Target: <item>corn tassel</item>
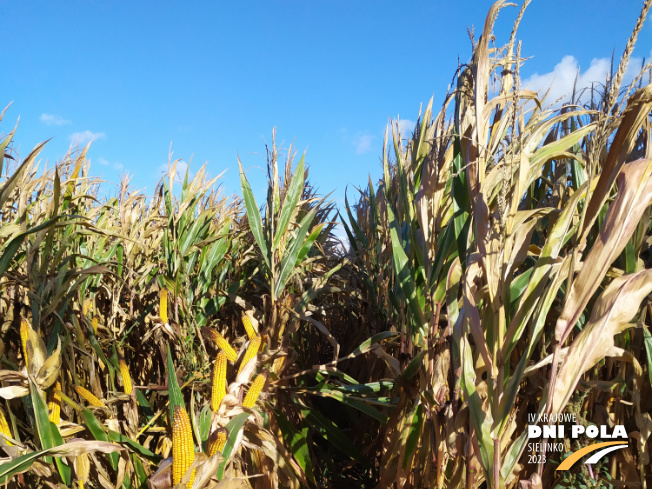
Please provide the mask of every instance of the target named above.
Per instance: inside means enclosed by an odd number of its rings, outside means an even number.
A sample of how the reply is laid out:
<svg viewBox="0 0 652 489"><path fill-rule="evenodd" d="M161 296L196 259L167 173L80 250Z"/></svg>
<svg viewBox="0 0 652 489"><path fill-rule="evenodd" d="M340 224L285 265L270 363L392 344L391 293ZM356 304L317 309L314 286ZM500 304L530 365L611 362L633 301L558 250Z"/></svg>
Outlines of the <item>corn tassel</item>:
<svg viewBox="0 0 652 489"><path fill-rule="evenodd" d="M209 438L208 445L208 456L211 457L217 453L223 451L225 446L227 437L227 433L226 429L220 427L214 432L213 432Z"/></svg>
<svg viewBox="0 0 652 489"><path fill-rule="evenodd" d="M6 419L1 409L0 411L0 432L10 438L13 438ZM14 445L10 442L5 440L8 446Z"/></svg>
<svg viewBox="0 0 652 489"><path fill-rule="evenodd" d="M195 455L193 437L189 417L184 407L176 406L174 410L173 419L172 432L173 474L173 486L179 484L187 471L194 461ZM194 468L187 484L187 488L191 488L193 484L195 476L195 470Z"/></svg>
<svg viewBox="0 0 652 489"><path fill-rule="evenodd" d="M224 337L218 332L214 329L210 328L202 328L203 331L206 331L210 338L225 354L228 360L233 363L237 360L237 355L235 351Z"/></svg>
<svg viewBox="0 0 652 489"><path fill-rule="evenodd" d="M226 381L227 359L226 354L222 351L220 351L217 357L214 368L212 386L211 409L215 412L217 412L222 401L226 393Z"/></svg>
<svg viewBox="0 0 652 489"><path fill-rule="evenodd" d="M29 366L29 362L27 354L27 342L30 326L26 319L22 318L21 321L20 332L21 342L22 346L25 365L27 367Z"/></svg>
<svg viewBox="0 0 652 489"><path fill-rule="evenodd" d="M248 408L253 408L265 384L266 380L266 374L260 374L256 376L256 377L250 387L242 404L243 407Z"/></svg>
<svg viewBox="0 0 652 489"><path fill-rule="evenodd" d="M163 287L160 291L159 314L160 317L163 323L168 323L168 302L167 289Z"/></svg>
<svg viewBox="0 0 652 489"><path fill-rule="evenodd" d="M129 395L131 395L133 390L133 386L132 381L128 367L124 359L122 357L119 361L119 365L122 378L124 392Z"/></svg>
<svg viewBox="0 0 652 489"><path fill-rule="evenodd" d="M249 339L253 339L256 335L257 334L255 328L254 328L250 318L249 317L246 313L243 313L241 319L246 332L249 338Z"/></svg>
<svg viewBox="0 0 652 489"><path fill-rule="evenodd" d="M97 317L93 317L92 320L92 327L95 334L97 337L98 329L98 319Z"/></svg>
<svg viewBox="0 0 652 489"><path fill-rule="evenodd" d="M261 335L256 335L250 342L248 347L242 360L239 367L238 373L240 373L246 364L257 355L261 342Z"/></svg>
<svg viewBox="0 0 652 489"><path fill-rule="evenodd" d="M49 417L49 421L57 425L59 424L60 420L60 414L61 400L60 396L56 392L56 390L61 390L61 383L57 380L54 386L50 392L48 405Z"/></svg>
<svg viewBox="0 0 652 489"><path fill-rule="evenodd" d="M74 389L80 397L86 400L91 406L100 407L106 407L104 403L88 390L81 386L75 386Z"/></svg>

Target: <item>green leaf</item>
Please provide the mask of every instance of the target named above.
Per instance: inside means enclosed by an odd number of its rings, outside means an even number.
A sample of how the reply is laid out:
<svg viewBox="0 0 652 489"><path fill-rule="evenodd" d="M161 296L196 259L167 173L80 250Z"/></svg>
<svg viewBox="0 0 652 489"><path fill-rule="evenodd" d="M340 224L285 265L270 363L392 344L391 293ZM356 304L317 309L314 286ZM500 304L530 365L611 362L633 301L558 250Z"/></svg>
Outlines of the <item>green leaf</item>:
<svg viewBox="0 0 652 489"><path fill-rule="evenodd" d="M173 421L175 407L179 406L185 410L185 406L183 396L177 380L175 367L172 358L170 346L168 344L167 359L168 380L169 404L169 419Z"/></svg>
<svg viewBox="0 0 652 489"><path fill-rule="evenodd" d="M154 413L149 403L143 394L141 389L136 389L136 396L138 404L142 411L145 416L146 421L149 422L154 415Z"/></svg>
<svg viewBox="0 0 652 489"><path fill-rule="evenodd" d="M138 487L143 488L148 487L147 483L148 479L146 472L142 463L139 457L135 454L131 454L131 459L135 470L136 476L138 480Z"/></svg>
<svg viewBox="0 0 652 489"><path fill-rule="evenodd" d="M426 324L422 310L417 295L414 279L414 272L407 256L404 250L398 234L398 225L390 205L387 206L388 219L390 222L390 233L392 244L393 261L396 275L401 292L412 314L413 322L417 325L417 329L414 333L423 332Z"/></svg>
<svg viewBox="0 0 652 489"><path fill-rule="evenodd" d="M70 487L72 482L71 479L71 468L62 461L60 457L55 457L55 462L57 466L58 471L63 481L66 486ZM60 446L64 444L64 441L55 423L50 422L50 427L54 443L54 446Z"/></svg>
<svg viewBox="0 0 652 489"><path fill-rule="evenodd" d="M287 420L283 414L277 411L276 414L276 419L286 444L290 449L290 453L292 453L310 482L315 484L315 480L312 468L312 463L310 455L308 437L308 428L304 427L301 431L297 431L292 425L292 423Z"/></svg>
<svg viewBox="0 0 652 489"><path fill-rule="evenodd" d="M16 474L24 472L41 456L44 451L39 451L37 452L32 452L17 458L7 463L0 465L0 484L5 484Z"/></svg>
<svg viewBox="0 0 652 489"><path fill-rule="evenodd" d="M648 372L650 380L652 386L652 335L646 326L643 327L644 341L648 366Z"/></svg>
<svg viewBox="0 0 652 489"><path fill-rule="evenodd" d="M206 404L202 410L200 414L199 423L199 433L200 439L202 446L204 446L209 436L211 421L212 412L209 404Z"/></svg>
<svg viewBox="0 0 652 489"><path fill-rule="evenodd" d="M273 293L273 299L278 297L285 287L285 285L295 267L296 261L302 246L309 227L314 217L314 211L310 211L304 218L301 223L301 225L288 247L287 251L282 261L280 270L275 285Z"/></svg>
<svg viewBox="0 0 652 489"><path fill-rule="evenodd" d="M130 438L112 430L108 430L108 440L124 445L131 449L135 453L149 460L154 463L159 463L162 459L162 457L152 452L151 451Z"/></svg>
<svg viewBox="0 0 652 489"><path fill-rule="evenodd" d="M475 387L476 377L471 350L471 346L468 340L468 335L462 336L462 344L460 350L462 365L462 374L460 378L461 386L464 392L465 398L468 403L470 417L475 429L480 451L480 460L486 476L491 473L491 469L493 466L493 452L494 454L493 442L490 432L492 421L490 413L485 411L482 400Z"/></svg>
<svg viewBox="0 0 652 489"><path fill-rule="evenodd" d="M453 218L453 227L457 244L458 254L463 270L466 266L466 248L471 220L469 216L471 209L471 197L467 183L466 174L463 168L464 162L462 155L460 140L456 137L454 143L453 171L456 173L453 179L452 190L454 215Z"/></svg>
<svg viewBox="0 0 652 489"><path fill-rule="evenodd" d="M367 238L358 224L351 211L346 193L345 194L345 205L350 224L355 234L356 240L352 240L350 236L349 238L353 247L354 241L357 243L357 247L361 245L365 249L369 247ZM343 218L341 222L344 222Z"/></svg>
<svg viewBox="0 0 652 489"><path fill-rule="evenodd" d="M344 392L335 386L327 384L322 384L307 390L324 397L330 397L354 409L358 410L379 421L385 425L388 420L388 416L371 406L370 403L383 405L389 407L392 405L384 401L379 401L375 398L352 397L349 393Z"/></svg>
<svg viewBox="0 0 652 489"><path fill-rule="evenodd" d="M103 427L92 412L87 407L81 412L85 425L96 440L108 442L109 438ZM118 470L119 454L115 452L112 453L108 453L107 456L111 466L114 470Z"/></svg>
<svg viewBox="0 0 652 489"><path fill-rule="evenodd" d="M34 383L30 381L30 389L31 399L34 410L34 414L42 450L46 450L55 446L55 444L50 427L47 404L45 402ZM52 462L49 457L46 459L48 464Z"/></svg>
<svg viewBox="0 0 652 489"><path fill-rule="evenodd" d="M246 413L241 413L233 417L225 427L228 433L227 440L222 454L223 460L218 468L217 475L217 479L221 481L224 476L224 471L233 451L237 437L244 424L251 413L244 412Z"/></svg>
<svg viewBox="0 0 652 489"><path fill-rule="evenodd" d="M524 430L522 433L512 444L505 455L502 466L500 470L503 479L507 480L512 471L514 466L519 460L528 439L528 431Z"/></svg>
<svg viewBox="0 0 652 489"><path fill-rule="evenodd" d="M278 224L275 230L275 234L272 247L272 252L277 249L281 239L285 233L289 224L303 190L305 174L304 167L304 156L302 156L298 164L289 186L288 190L285 196Z"/></svg>
<svg viewBox="0 0 652 489"><path fill-rule="evenodd" d="M250 228L266 264L269 270L272 270L270 254L263 233L261 215L250 186L247 180L240 160L238 160L240 172L240 178L246 210Z"/></svg>
<svg viewBox="0 0 652 489"><path fill-rule="evenodd" d="M296 266L300 265L303 259L311 249L315 241L321 233L324 226L324 224L322 223L314 227L311 233L306 239L302 245L300 249L295 262Z"/></svg>
<svg viewBox="0 0 652 489"><path fill-rule="evenodd" d="M379 342L400 336L400 333L391 331L385 331L376 334L361 343L347 358L351 358L358 355L365 353L375 347Z"/></svg>
<svg viewBox="0 0 652 489"><path fill-rule="evenodd" d="M346 434L332 421L324 416L316 410L305 407L302 407L302 413L307 422L324 438L336 448L349 457L361 463L367 463L364 457L358 450Z"/></svg>
<svg viewBox="0 0 652 489"><path fill-rule="evenodd" d="M401 379L404 381L410 380L417 373L423 362L423 358L426 352L425 350L421 350L415 356L409 363L406 367L401 374Z"/></svg>
<svg viewBox="0 0 652 489"><path fill-rule="evenodd" d="M405 445L405 451L403 461L402 463L403 469L406 469L408 463L416 449L420 438L424 420L424 406L420 402L415 408L410 424Z"/></svg>

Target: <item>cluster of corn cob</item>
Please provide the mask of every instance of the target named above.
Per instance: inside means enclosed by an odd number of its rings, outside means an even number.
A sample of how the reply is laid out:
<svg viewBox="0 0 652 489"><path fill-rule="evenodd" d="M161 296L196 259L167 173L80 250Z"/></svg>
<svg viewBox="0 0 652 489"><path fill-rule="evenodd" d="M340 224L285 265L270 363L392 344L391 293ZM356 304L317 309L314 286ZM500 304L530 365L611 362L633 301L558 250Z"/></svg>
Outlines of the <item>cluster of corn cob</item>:
<svg viewBox="0 0 652 489"><path fill-rule="evenodd" d="M227 360L233 362L237 361L237 354L226 339L218 332L211 328L203 328L203 333L204 331L220 350L217 357L213 371L212 386L211 408L214 412L218 411L221 403L226 393L226 384ZM257 357L262 341L260 334L257 334L248 316L243 313L242 318L243 324L248 335L251 339L238 368L238 374L242 372L246 365ZM266 374L258 374L254 380L243 402L243 407L252 408L255 404L263 388L266 381Z"/></svg>
<svg viewBox="0 0 652 489"><path fill-rule="evenodd" d="M212 378L211 401L211 409L214 413L218 413L221 404L226 394L228 361L234 362L238 359L236 352L222 335L213 329L204 327L203 331L212 342L220 349L215 362ZM250 341L248 346L241 360L237 373L240 374L246 365L257 358L262 341L261 337L254 328L248 316L243 314L242 321ZM218 426L210 434L207 445L207 455L213 456L224 449L228 433L223 427ZM262 373L256 376L247 393L241 405L246 408L253 408L266 382L266 374Z"/></svg>

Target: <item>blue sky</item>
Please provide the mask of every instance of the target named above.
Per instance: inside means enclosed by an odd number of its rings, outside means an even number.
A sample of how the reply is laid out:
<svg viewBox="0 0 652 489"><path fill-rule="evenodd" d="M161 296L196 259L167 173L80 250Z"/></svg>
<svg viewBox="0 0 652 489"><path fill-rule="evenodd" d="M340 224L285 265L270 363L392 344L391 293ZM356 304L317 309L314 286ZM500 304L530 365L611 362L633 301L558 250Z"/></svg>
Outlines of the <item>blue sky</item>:
<svg viewBox="0 0 652 489"><path fill-rule="evenodd" d="M20 115L15 141L23 158L39 142L52 137L41 156L53 163L63 156L72 143L96 137L89 153L93 173L116 183L124 171L133 175L132 184L151 193L167 163L171 144L175 159L192 160L191 171L206 162L211 176L227 170L222 180L226 194L240 193L237 168L238 153L259 196L264 184L264 142L271 142L272 129L277 126L277 140L306 153L311 182L323 193L331 192L340 205L347 185L350 198L355 197L352 185L365 186L369 176L379 178L383 131L390 117L415 121L421 104L434 95L436 107L441 102L457 64L471 58L467 27L474 26L478 38L491 2L478 0L457 2L368 0L334 1L152 2L71 0L15 2L0 1L3 71L0 94L0 109L13 102L0 127L0 134L9 132ZM532 1L519 30L523 55L534 58L527 62L522 73L535 89L557 80L556 93L563 93L580 67L583 83L603 79L613 52L618 60L636 20L643 1ZM497 44L506 42L519 8L504 9L496 22ZM633 56L650 58L652 51L652 25L647 21Z"/></svg>

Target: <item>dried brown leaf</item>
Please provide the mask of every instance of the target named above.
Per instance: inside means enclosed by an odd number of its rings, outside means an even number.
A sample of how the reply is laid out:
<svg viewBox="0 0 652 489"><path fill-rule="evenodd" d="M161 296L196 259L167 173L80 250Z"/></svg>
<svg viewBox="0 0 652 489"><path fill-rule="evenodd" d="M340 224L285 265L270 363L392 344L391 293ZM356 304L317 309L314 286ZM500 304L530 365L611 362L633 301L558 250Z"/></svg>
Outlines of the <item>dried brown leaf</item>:
<svg viewBox="0 0 652 489"><path fill-rule="evenodd" d="M601 295L596 302L589 320L582 331L575 339L570 347L565 360L561 365L554 387L552 403L552 413L560 413L566 405L582 375L590 368L606 356L614 346L614 336L632 325L628 323L638 311L642 300L652 291L652 269L616 278Z"/></svg>

